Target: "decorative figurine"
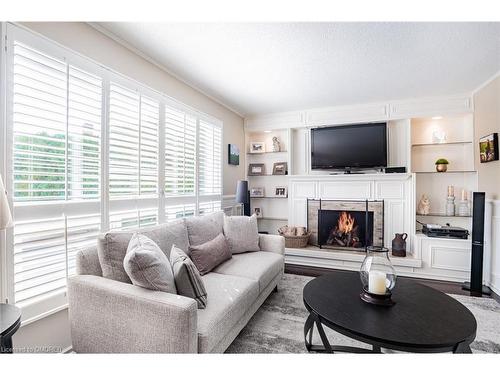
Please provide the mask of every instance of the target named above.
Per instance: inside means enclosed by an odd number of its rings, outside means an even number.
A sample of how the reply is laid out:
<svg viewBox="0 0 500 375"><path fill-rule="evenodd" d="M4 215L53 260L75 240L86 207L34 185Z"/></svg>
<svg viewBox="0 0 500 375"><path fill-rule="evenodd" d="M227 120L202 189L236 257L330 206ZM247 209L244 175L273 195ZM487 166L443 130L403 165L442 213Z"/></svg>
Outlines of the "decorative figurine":
<svg viewBox="0 0 500 375"><path fill-rule="evenodd" d="M423 194L418 204L417 212L421 215L428 215L430 211L430 201L428 197L424 194Z"/></svg>
<svg viewBox="0 0 500 375"><path fill-rule="evenodd" d="M274 136L272 139L273 144L272 149L273 152L280 152L281 150L281 145L279 140L278 137Z"/></svg>
<svg viewBox="0 0 500 375"><path fill-rule="evenodd" d="M455 203L454 188L452 185L448 186L447 195L447 202L445 207L447 216L454 216L455 214Z"/></svg>

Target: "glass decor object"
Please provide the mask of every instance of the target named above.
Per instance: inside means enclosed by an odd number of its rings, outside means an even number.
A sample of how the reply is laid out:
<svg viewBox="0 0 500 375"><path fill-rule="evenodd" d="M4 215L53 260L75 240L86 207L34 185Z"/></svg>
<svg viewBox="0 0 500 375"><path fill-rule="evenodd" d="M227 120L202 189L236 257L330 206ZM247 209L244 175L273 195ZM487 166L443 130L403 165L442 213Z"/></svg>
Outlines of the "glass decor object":
<svg viewBox="0 0 500 375"><path fill-rule="evenodd" d="M363 289L359 297L365 302L377 305L388 306L394 305L394 301L391 299L392 291L396 283L396 272L390 261L388 254L389 250L387 248L379 246L368 246L365 258L360 269L360 276Z"/></svg>

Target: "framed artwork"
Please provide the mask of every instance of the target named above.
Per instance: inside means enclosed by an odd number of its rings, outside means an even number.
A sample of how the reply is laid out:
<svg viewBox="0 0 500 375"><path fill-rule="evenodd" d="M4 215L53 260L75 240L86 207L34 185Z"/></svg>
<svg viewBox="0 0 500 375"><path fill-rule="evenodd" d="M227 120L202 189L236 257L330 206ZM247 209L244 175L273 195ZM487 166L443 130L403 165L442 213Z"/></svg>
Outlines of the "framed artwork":
<svg viewBox="0 0 500 375"><path fill-rule="evenodd" d="M231 165L235 165L235 166L239 165L240 151L237 145L233 144L228 144L228 164Z"/></svg>
<svg viewBox="0 0 500 375"><path fill-rule="evenodd" d="M277 197L287 198L287 187L285 186L277 186L276 188L275 186L275 191L274 196Z"/></svg>
<svg viewBox="0 0 500 375"><path fill-rule="evenodd" d="M254 207L253 212L256 216L257 218L261 218L263 217L262 213L262 209L259 207Z"/></svg>
<svg viewBox="0 0 500 375"><path fill-rule="evenodd" d="M248 175L251 176L256 176L265 175L265 164L261 163L251 163L253 164L249 164L248 171Z"/></svg>
<svg viewBox="0 0 500 375"><path fill-rule="evenodd" d="M286 175L287 173L287 162L278 162L273 164L273 175Z"/></svg>
<svg viewBox="0 0 500 375"><path fill-rule="evenodd" d="M264 197L264 187L252 187L254 188L250 188L250 196L253 197Z"/></svg>
<svg viewBox="0 0 500 375"><path fill-rule="evenodd" d="M480 162L483 163L499 160L498 133L493 133L486 136L480 138L479 144L480 152Z"/></svg>
<svg viewBox="0 0 500 375"><path fill-rule="evenodd" d="M250 153L264 153L265 151L265 142L250 142Z"/></svg>

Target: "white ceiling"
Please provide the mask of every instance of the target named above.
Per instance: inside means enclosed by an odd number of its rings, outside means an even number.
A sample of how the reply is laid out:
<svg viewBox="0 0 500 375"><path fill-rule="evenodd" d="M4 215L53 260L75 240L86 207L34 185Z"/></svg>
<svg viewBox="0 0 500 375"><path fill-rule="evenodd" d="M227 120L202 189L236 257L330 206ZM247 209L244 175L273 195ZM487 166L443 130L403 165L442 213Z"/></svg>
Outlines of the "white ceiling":
<svg viewBox="0 0 500 375"><path fill-rule="evenodd" d="M259 114L326 106L353 104L397 99L467 93L473 90L500 69L500 23L124 23L109 22L97 24L140 51L178 77L244 115Z"/></svg>

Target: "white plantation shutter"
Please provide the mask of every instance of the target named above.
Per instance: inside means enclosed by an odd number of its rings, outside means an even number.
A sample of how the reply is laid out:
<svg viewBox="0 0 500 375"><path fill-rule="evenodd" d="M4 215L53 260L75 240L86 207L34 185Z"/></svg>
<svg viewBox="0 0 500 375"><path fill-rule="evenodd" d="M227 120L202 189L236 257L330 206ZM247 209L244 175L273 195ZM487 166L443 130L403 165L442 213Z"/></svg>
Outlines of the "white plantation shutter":
<svg viewBox="0 0 500 375"><path fill-rule="evenodd" d="M158 197L159 129L159 102L144 95L138 90L133 90L111 82L110 86L109 123L109 194L111 199L120 199L122 204L110 203L110 229L128 229L148 225L152 225L158 223L158 200L137 199L137 198ZM128 204L123 202L129 200Z"/></svg>
<svg viewBox="0 0 500 375"><path fill-rule="evenodd" d="M127 89L111 82L109 94L109 194L111 198L123 196L139 196L139 146L140 139L139 134L140 96L136 91Z"/></svg>
<svg viewBox="0 0 500 375"><path fill-rule="evenodd" d="M191 204L182 204L170 206L167 206L165 210L166 221L168 222L172 221L186 217L195 216L195 212L196 208L195 202Z"/></svg>
<svg viewBox="0 0 500 375"><path fill-rule="evenodd" d="M62 61L52 58L41 53L20 43L14 43L13 60L13 163L14 199L18 201L29 200L55 200L66 199L66 120L67 96L67 79L66 64Z"/></svg>
<svg viewBox="0 0 500 375"><path fill-rule="evenodd" d="M166 106L165 109L165 195L170 196L195 195L196 163L196 138L197 118L185 112Z"/></svg>
<svg viewBox="0 0 500 375"><path fill-rule="evenodd" d="M199 161L199 195L222 195L222 173L221 169L222 163L222 130L220 126L201 120L200 119L199 130L199 141L198 145Z"/></svg>

